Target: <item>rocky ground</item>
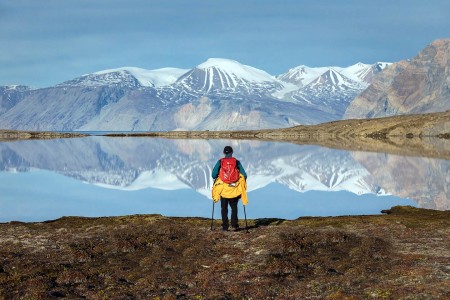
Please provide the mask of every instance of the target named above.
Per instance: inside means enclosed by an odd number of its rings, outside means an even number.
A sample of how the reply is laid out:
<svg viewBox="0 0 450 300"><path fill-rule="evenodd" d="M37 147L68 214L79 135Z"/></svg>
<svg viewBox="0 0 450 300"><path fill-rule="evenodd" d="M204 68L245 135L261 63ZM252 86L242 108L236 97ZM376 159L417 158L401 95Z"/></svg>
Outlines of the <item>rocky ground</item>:
<svg viewBox="0 0 450 300"><path fill-rule="evenodd" d="M49 299L53 298L86 299L450 299L450 212L426 210L409 207L395 207L383 215L316 218L303 218L291 221L272 219L248 220L249 231L222 232L217 220L214 225L215 230L210 230L211 220L198 218L170 218L157 215L146 215L100 218L65 217L57 220L39 223L22 223L16 222L0 224L0 299Z"/></svg>

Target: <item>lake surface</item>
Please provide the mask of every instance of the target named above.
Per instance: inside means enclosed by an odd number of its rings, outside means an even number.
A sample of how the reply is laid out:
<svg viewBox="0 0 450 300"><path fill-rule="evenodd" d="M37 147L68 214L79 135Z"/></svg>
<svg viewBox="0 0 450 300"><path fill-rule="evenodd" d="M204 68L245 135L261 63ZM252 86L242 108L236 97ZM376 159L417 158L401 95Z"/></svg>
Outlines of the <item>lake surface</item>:
<svg viewBox="0 0 450 300"><path fill-rule="evenodd" d="M0 142L0 222L16 221L39 221L55 219L64 216L107 216L137 214L160 214L168 216L196 216L210 218L212 209L211 190L213 181L210 175L214 165L221 156L224 146L231 145L234 149L234 156L240 160L248 175L248 188L249 204L246 208L248 218L276 218L293 219L304 216L329 216L363 214L376 214L395 205L406 205L443 210L450 210L450 161L417 157L406 157L381 153L352 152L313 146L296 145L288 143L233 140L180 140L148 138L117 138L93 136L87 138ZM220 218L220 208L216 203L215 218ZM244 217L241 203L238 217Z"/></svg>

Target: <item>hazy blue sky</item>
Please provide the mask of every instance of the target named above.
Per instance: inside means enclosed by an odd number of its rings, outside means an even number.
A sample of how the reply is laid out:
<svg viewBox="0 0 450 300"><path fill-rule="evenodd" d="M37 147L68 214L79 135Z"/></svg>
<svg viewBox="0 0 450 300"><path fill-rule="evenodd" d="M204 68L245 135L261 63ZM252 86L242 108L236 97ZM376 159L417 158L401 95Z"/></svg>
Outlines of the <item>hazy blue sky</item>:
<svg viewBox="0 0 450 300"><path fill-rule="evenodd" d="M88 73L116 67L131 66L153 69L164 67L192 68L210 57L229 58L264 70L276 76L297 65L319 66L347 66L357 62L396 61L413 57L423 48L437 38L450 37L450 1L446 0L370 0L326 1L310 0L306 1L298 0L270 1L260 0L121 0L1 0L0 5L0 85L13 84L24 84L40 87L49 86Z"/></svg>

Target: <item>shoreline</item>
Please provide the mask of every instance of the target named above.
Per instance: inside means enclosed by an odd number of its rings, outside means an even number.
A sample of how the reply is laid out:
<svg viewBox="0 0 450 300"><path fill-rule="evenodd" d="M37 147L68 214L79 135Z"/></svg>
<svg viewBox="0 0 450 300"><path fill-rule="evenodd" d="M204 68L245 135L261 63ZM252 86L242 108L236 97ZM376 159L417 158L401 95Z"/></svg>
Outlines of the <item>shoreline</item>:
<svg viewBox="0 0 450 300"><path fill-rule="evenodd" d="M380 140L398 137L411 139L416 138L427 138L450 139L450 111L443 112L411 115L401 115L389 117L369 119L356 119L340 120L313 125L302 125L286 128L270 129L248 130L228 130L224 131L206 130L194 130L186 131L180 130L174 131L110 133L100 134L101 130L95 135L114 137L153 137L186 138L221 139L226 138L243 139L292 140L317 140L344 137L358 137L369 138L375 140ZM22 139L57 138L90 136L90 133L76 132L35 131L0 129L0 138Z"/></svg>
<svg viewBox="0 0 450 300"><path fill-rule="evenodd" d="M37 221L27 221L13 220L0 222L0 225L16 225L20 224L27 225L27 224L34 225L58 222L65 219L79 219L88 222L96 220L105 219L144 218L151 216L156 216L159 218L179 220L199 220L212 222L210 217L192 216L175 216L165 215L158 213L143 214L137 213L139 214L131 214L106 216L87 216L75 215L63 216L52 219L48 219ZM314 216L310 215L300 216L296 218L288 219L273 217L265 217L246 220L250 223L248 224L258 222L258 220L272 220L269 222L275 222L275 219L279 224L283 223L296 222L302 220L325 219L354 218L376 217L389 215L392 209L394 208L406 209L406 208L425 212L429 211L440 212L447 212L447 210L443 210L427 208L420 208L415 206L405 205L398 205L390 208L381 210L379 213L365 214L347 214L331 216ZM218 225L220 222L220 216L216 216L214 219L214 224L218 227L214 229L221 229ZM450 209L449 211L448 210L450 216ZM241 230L243 230L241 225Z"/></svg>
<svg viewBox="0 0 450 300"><path fill-rule="evenodd" d="M0 298L10 299L23 298L39 299L57 297L100 299L110 298L149 299L222 299L226 296L231 299L302 299L308 297L327 299L340 299L385 298L400 299L413 297L444 299L450 295L450 249L447 244L450 233L450 211L439 211L406 207L393 207L381 215L326 217L303 217L295 220L263 219L248 220L249 231L225 232L219 230L220 220L214 222L215 230L210 230L211 219L202 218L165 217L160 215L138 215L94 218L66 217L45 222L29 223L14 222L1 224L0 251Z"/></svg>
<svg viewBox="0 0 450 300"><path fill-rule="evenodd" d="M23 140L47 139L71 138L85 137L90 135L87 134L74 132L65 132L43 131L34 131L18 130L14 130L0 129L0 142L16 141Z"/></svg>
<svg viewBox="0 0 450 300"><path fill-rule="evenodd" d="M219 131L176 131L154 132L95 134L113 138L125 138L129 137L144 138L197 139L238 139L279 142L286 142L304 145L315 145L338 149L354 151L383 152L393 154L412 156L422 156L434 158L450 159L450 111L445 112L415 115L406 115L374 119L360 119L342 120L315 125L302 125L294 127L281 129L247 130ZM0 141L10 141L34 139L75 138L89 136L85 133L71 132L48 132L0 130Z"/></svg>

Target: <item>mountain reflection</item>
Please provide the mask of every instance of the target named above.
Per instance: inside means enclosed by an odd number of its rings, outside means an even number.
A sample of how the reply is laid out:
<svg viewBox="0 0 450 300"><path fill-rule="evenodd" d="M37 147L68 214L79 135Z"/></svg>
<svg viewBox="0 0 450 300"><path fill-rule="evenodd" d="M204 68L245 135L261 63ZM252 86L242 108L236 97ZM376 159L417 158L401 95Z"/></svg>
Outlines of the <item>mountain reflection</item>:
<svg viewBox="0 0 450 300"><path fill-rule="evenodd" d="M348 191L357 195L366 194L383 195L387 194L412 199L421 207L445 210L450 209L450 196L448 184L450 180L450 161L415 157L406 157L373 153L352 152L336 150L313 146L302 146L286 143L231 140L178 140L143 138L128 138L89 137L76 139L39 140L0 143L0 170L4 172L25 172L33 169L46 170L73 178L93 185L120 190L140 190L148 188L167 190L192 189L209 198L212 184L211 169L222 154L223 146L230 144L234 149L234 154L241 162L249 175L248 186L250 193L275 183L297 192L316 191Z"/></svg>

